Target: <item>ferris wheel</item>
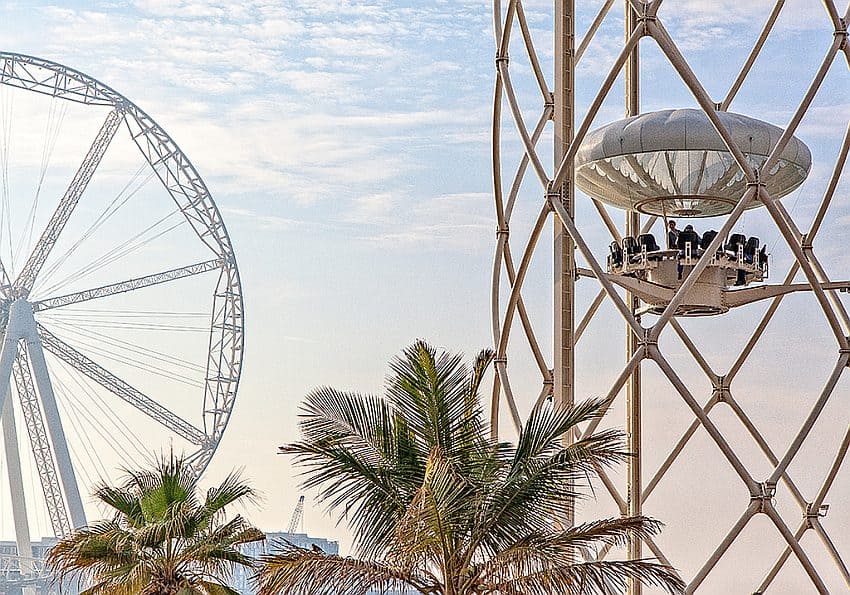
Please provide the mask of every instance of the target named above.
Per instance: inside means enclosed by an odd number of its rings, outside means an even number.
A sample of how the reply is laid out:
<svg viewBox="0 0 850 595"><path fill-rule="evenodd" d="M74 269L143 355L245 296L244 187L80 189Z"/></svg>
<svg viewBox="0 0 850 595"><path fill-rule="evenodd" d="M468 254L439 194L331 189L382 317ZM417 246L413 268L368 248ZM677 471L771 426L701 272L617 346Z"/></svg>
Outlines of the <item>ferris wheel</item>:
<svg viewBox="0 0 850 595"><path fill-rule="evenodd" d="M144 464L165 451L184 453L198 474L205 469L221 440L232 410L241 373L244 329L242 291L234 251L219 210L196 169L164 129L130 100L96 79L54 62L24 55L0 52L0 178L0 324L4 333L0 353L0 394L6 475L10 490L0 496L0 509L12 518L19 552L30 551L30 526L59 537L86 523L83 499L93 486L125 468ZM26 428L18 437L17 424Z"/></svg>

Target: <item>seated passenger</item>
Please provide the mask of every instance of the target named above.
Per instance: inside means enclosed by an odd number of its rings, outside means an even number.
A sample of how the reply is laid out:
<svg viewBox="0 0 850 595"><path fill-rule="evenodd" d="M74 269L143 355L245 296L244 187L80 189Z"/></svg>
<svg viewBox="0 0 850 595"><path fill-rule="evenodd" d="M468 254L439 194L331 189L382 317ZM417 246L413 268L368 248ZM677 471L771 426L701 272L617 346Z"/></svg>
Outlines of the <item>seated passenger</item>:
<svg viewBox="0 0 850 595"><path fill-rule="evenodd" d="M750 237L744 246L743 251L744 259L746 263L752 264L755 260L755 255L759 248L759 238L755 237Z"/></svg>
<svg viewBox="0 0 850 595"><path fill-rule="evenodd" d="M682 232L679 233L677 243L677 248L684 253L686 248L686 244L690 244L691 253L695 255L699 247L699 235L694 231L693 226L688 224Z"/></svg>
<svg viewBox="0 0 850 595"><path fill-rule="evenodd" d="M768 255L766 251L766 245L763 245L758 253L758 263L763 272L767 268L768 262Z"/></svg>
<svg viewBox="0 0 850 595"><path fill-rule="evenodd" d="M614 241L610 244L609 249L610 253L609 258L609 262L614 266L618 266L622 265L623 261L623 252L622 248L618 242Z"/></svg>
<svg viewBox="0 0 850 595"><path fill-rule="evenodd" d="M746 242L746 236L742 234L732 234L729 239L725 247L726 251L731 253L737 257L740 246L743 246Z"/></svg>
<svg viewBox="0 0 850 595"><path fill-rule="evenodd" d="M683 231L678 234L677 247L679 251L679 263L677 267L677 276L680 281L682 278L683 268L681 259L685 257L688 244L690 247L690 253L691 257L697 256L699 245L699 236L694 230L692 225L688 224Z"/></svg>

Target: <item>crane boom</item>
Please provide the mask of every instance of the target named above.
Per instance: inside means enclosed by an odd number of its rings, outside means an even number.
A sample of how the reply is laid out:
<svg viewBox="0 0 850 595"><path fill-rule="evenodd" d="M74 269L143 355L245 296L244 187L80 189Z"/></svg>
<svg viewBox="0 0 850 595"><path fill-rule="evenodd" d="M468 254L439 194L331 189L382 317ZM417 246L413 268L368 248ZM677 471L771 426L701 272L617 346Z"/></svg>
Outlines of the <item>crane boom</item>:
<svg viewBox="0 0 850 595"><path fill-rule="evenodd" d="M298 528L303 516L304 502L304 497L305 496L301 495L295 508L292 514L289 526L288 533L292 534L297 532Z"/></svg>

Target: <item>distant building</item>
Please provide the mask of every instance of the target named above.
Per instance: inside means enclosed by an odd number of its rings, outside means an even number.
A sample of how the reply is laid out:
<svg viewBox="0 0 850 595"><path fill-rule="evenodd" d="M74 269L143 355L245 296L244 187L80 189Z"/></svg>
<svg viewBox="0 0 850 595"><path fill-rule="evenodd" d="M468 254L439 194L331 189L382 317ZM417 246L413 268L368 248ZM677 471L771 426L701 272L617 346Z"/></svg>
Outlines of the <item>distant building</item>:
<svg viewBox="0 0 850 595"><path fill-rule="evenodd" d="M32 543L32 564L31 573L26 579L22 580L17 552L17 544L13 541L0 541L0 592L4 595L22 595L24 587L28 587L26 593L37 595L52 595L59 592L59 587L54 582L51 576L44 571L42 561L47 555L49 551L57 542L56 538L50 537ZM67 588L62 592L68 595L72 595L78 591Z"/></svg>
<svg viewBox="0 0 850 595"><path fill-rule="evenodd" d="M321 548L326 554L339 555L339 546L338 542L322 538L314 537L303 533L267 532L265 541L248 544L242 548L243 552L255 558L270 553L274 553L278 548L278 544L283 541L287 541L301 548L310 549L314 546ZM229 586L244 595L253 595L255 591L250 580L253 571L239 568L234 573L229 582ZM400 590L381 591L368 592L368 595L415 595L414 591Z"/></svg>
<svg viewBox="0 0 850 595"><path fill-rule="evenodd" d="M257 558L268 553L273 553L278 549L281 542L287 541L298 547L310 550L313 546L320 548L326 553L336 555L340 552L338 542L317 537L313 537L303 533L267 532L265 540L248 544L242 547L242 551L253 558ZM237 568L230 579L229 586L244 595L252 595L255 591L250 579L253 573L252 569Z"/></svg>

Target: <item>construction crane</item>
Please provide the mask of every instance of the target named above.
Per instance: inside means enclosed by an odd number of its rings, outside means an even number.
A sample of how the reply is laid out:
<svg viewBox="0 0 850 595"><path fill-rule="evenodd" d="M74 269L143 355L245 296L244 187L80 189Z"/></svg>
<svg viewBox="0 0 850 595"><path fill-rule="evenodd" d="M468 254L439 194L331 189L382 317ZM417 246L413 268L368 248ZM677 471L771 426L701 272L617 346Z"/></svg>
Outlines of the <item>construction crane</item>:
<svg viewBox="0 0 850 595"><path fill-rule="evenodd" d="M288 530L288 533L292 534L297 532L300 525L303 517L304 503L304 496L302 495L298 498L298 502L292 514Z"/></svg>

